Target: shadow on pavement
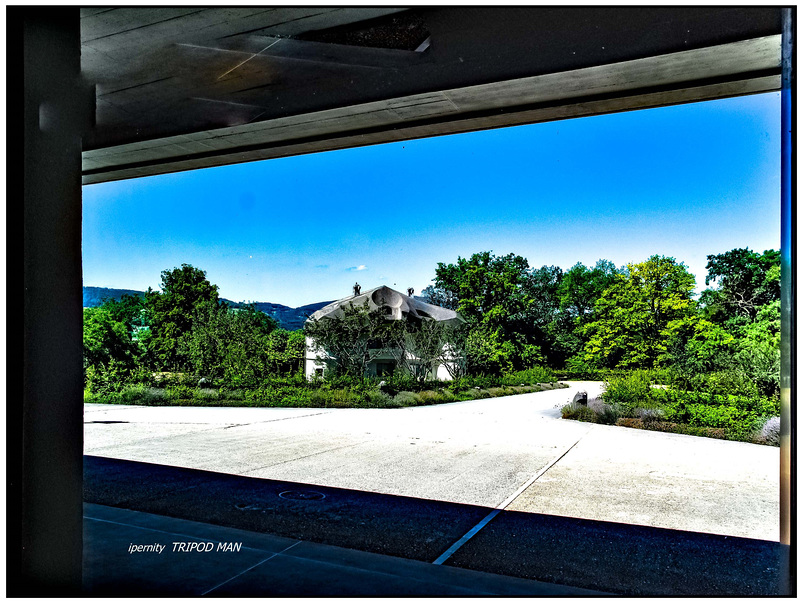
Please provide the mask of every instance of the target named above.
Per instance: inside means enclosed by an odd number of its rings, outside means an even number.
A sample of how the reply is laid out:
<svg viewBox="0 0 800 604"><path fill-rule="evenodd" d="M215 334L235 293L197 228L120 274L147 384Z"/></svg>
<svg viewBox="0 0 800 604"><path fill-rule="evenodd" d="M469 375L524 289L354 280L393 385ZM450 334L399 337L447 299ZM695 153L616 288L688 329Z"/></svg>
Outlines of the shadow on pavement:
<svg viewBox="0 0 800 604"><path fill-rule="evenodd" d="M272 535L278 537L427 562L431 562L492 511L490 508L284 481L278 481L84 455L84 498L86 502ZM521 512L502 512L446 561L444 565L575 587L627 595L714 595L745 596L786 594L784 561L789 549L774 542Z"/></svg>

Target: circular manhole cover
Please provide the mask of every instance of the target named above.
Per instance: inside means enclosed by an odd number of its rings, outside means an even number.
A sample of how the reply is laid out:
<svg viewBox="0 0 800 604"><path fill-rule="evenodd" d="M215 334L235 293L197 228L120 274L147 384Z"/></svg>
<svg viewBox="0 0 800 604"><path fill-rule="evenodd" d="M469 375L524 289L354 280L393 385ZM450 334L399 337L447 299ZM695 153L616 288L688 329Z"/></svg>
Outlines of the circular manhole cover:
<svg viewBox="0 0 800 604"><path fill-rule="evenodd" d="M279 497L284 499L299 500L306 500L317 501L325 499L325 495L315 491L303 490L301 491L286 491L279 493Z"/></svg>

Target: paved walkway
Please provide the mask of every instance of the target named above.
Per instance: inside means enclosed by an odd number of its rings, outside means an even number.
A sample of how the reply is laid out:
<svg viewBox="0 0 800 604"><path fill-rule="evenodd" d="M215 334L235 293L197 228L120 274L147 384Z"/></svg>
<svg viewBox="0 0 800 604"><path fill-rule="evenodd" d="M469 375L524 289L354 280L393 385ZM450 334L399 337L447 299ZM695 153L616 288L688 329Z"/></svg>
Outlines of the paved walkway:
<svg viewBox="0 0 800 604"><path fill-rule="evenodd" d="M558 410L580 388L599 393L600 383L573 383L569 389L435 406L399 409L289 409L152 407L85 405L85 454L282 481L459 504L484 508L697 532L770 541L779 540L779 449L765 446L561 420Z"/></svg>
<svg viewBox="0 0 800 604"><path fill-rule="evenodd" d="M93 504L84 504L84 589L90 595L125 596L505 596L583 596L603 593L595 591L437 565L270 535ZM196 544L190 552L189 544Z"/></svg>

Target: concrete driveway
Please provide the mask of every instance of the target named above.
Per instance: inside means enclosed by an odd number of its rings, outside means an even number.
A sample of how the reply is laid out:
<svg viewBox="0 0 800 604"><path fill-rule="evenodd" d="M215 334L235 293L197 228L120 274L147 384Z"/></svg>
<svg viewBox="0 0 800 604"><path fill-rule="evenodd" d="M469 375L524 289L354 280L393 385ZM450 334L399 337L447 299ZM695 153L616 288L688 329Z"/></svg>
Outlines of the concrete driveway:
<svg viewBox="0 0 800 604"><path fill-rule="evenodd" d="M561 420L558 411L580 389L599 394L600 382L571 382L569 389L425 407L397 409L305 409L150 407L110 405L85 405L85 454L262 478L524 512L775 541L779 540L779 449L773 447Z"/></svg>

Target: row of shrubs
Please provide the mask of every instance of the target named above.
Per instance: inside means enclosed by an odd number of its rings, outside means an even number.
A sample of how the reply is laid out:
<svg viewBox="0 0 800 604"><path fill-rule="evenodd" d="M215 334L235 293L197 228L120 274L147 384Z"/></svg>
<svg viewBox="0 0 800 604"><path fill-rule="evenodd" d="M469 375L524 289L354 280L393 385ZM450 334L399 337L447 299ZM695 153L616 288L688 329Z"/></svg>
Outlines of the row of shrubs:
<svg viewBox="0 0 800 604"><path fill-rule="evenodd" d="M395 408L436 404L513 395L567 387L557 382L516 386L503 386L484 388L477 387L457 392L448 388L440 388L435 390L401 391L393 395L378 388L367 390L356 388L264 387L252 390L235 390L179 386L160 388L140 384L127 386L119 393L101 395L85 392L84 400L88 403L111 403L154 406L214 406L361 408Z"/></svg>
<svg viewBox="0 0 800 604"><path fill-rule="evenodd" d="M116 384L98 391L87 388L84 399L88 403L111 403L149 405L312 407L339 407L386 408L425 405L525 393L567 386L558 384L554 374L547 368L536 367L500 376L468 376L446 382L437 380L420 382L409 376L396 375L379 378L332 376L322 380L307 381L301 373L288 376L271 376L255 389L229 388L223 384L214 384L197 376L184 373L166 373L141 375L138 383Z"/></svg>
<svg viewBox="0 0 800 604"><path fill-rule="evenodd" d="M749 386L720 375L698 375L693 380L675 384L657 384L654 373L645 371L634 371L625 376L613 378L605 382L605 390L601 401L592 401L586 406L569 404L562 408L562 417L600 423L610 424L768 444L779 445L780 403L778 398L760 395Z"/></svg>

